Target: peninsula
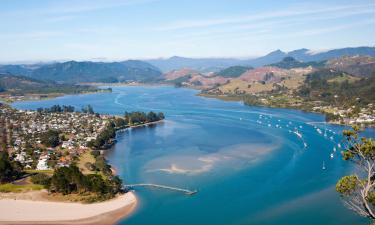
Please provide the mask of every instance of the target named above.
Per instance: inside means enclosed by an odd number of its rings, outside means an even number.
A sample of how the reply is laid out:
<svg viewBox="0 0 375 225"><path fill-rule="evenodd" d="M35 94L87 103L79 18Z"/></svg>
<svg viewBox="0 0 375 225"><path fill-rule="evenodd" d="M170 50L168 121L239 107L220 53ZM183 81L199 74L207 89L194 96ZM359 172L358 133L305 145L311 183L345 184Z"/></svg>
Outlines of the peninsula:
<svg viewBox="0 0 375 225"><path fill-rule="evenodd" d="M121 179L113 173L103 154L108 149L114 144L117 130L149 125L164 119L164 113L125 112L123 116L101 115L95 112L89 104L77 112L73 106L65 106L55 105L49 108L39 108L35 110L18 110L0 102L0 161L1 165L0 172L0 210L3 212L0 217L0 224L6 223L31 224L37 223L60 224L94 224L99 223L112 224L130 213L136 207L136 196L125 188Z"/></svg>

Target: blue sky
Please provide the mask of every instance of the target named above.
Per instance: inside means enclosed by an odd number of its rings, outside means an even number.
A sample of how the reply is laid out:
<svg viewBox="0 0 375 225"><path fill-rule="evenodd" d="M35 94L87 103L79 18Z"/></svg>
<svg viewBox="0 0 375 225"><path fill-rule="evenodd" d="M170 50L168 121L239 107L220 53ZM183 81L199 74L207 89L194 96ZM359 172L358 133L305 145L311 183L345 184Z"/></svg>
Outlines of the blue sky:
<svg viewBox="0 0 375 225"><path fill-rule="evenodd" d="M325 0L306 1L302 0L280 0L274 1L260 0L112 0L0 0L0 62L64 60L119 60L133 58L143 59L147 58L166 57L177 55L191 57L250 57L262 55L277 49L288 51L300 48L308 48L316 51L351 46L375 46L375 2L368 0L343 1Z"/></svg>

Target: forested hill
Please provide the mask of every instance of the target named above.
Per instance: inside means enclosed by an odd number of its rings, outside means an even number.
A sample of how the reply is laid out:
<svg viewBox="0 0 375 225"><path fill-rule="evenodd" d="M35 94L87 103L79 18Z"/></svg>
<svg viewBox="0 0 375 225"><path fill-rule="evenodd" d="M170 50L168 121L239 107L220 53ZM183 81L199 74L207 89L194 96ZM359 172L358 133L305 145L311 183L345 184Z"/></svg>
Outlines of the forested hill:
<svg viewBox="0 0 375 225"><path fill-rule="evenodd" d="M73 83L84 82L113 82L134 81L149 82L158 80L161 76L161 72L155 67L145 62L132 60L133 61L117 62L107 63L99 62L80 62L72 61L61 63L59 63L43 66L33 71L31 75L33 77L38 77L39 79Z"/></svg>
<svg viewBox="0 0 375 225"><path fill-rule="evenodd" d="M269 66L272 66L285 69L299 68L303 68L311 66L314 67L324 67L325 63L325 61L313 62L315 61L309 62L302 62L297 60L292 57L288 56L289 57L286 57L281 61L277 63L270 64Z"/></svg>
<svg viewBox="0 0 375 225"><path fill-rule="evenodd" d="M23 76L4 74L0 74L0 93L15 95L31 94L40 94L61 93L65 93L70 94L88 92L95 92L99 90L95 87L81 85L59 84L54 82L42 81L35 79Z"/></svg>
<svg viewBox="0 0 375 225"><path fill-rule="evenodd" d="M158 68L146 62L135 60L127 60L129 61L107 63L103 62L84 62L70 61L61 63L57 63L41 65L36 68L31 68L21 65L8 65L0 66L0 72L16 75L21 75L39 79L40 80L44 80L68 83L91 82L122 82L127 81L150 82L160 80L162 75Z"/></svg>

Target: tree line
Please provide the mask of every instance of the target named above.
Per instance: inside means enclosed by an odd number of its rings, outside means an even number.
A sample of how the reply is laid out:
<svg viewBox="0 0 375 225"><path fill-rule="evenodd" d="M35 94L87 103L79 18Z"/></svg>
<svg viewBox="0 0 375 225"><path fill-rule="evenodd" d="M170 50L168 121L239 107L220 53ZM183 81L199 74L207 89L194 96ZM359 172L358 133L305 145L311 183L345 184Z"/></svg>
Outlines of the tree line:
<svg viewBox="0 0 375 225"><path fill-rule="evenodd" d="M74 112L76 111L74 106L68 105L63 105L61 106L57 104L50 107L45 108L41 107L37 108L37 112L42 113L57 113L70 112ZM90 105L86 105L81 108L81 112L84 113L91 114L95 114L93 107Z"/></svg>
<svg viewBox="0 0 375 225"><path fill-rule="evenodd" d="M152 111L151 111L147 113L138 111L133 111L135 112L125 112L124 116L125 122L125 124L130 125L134 125L146 123L160 121L158 120L163 120L165 117L163 113L162 112L156 113Z"/></svg>

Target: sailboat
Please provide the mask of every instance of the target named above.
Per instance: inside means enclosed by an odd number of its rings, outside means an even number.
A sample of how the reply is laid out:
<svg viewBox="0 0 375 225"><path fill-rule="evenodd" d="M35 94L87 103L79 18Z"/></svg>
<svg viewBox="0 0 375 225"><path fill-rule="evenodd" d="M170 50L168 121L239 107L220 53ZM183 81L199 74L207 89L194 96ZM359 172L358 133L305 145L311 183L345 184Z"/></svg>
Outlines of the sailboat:
<svg viewBox="0 0 375 225"><path fill-rule="evenodd" d="M323 162L322 169L325 170L326 169L324 160Z"/></svg>

